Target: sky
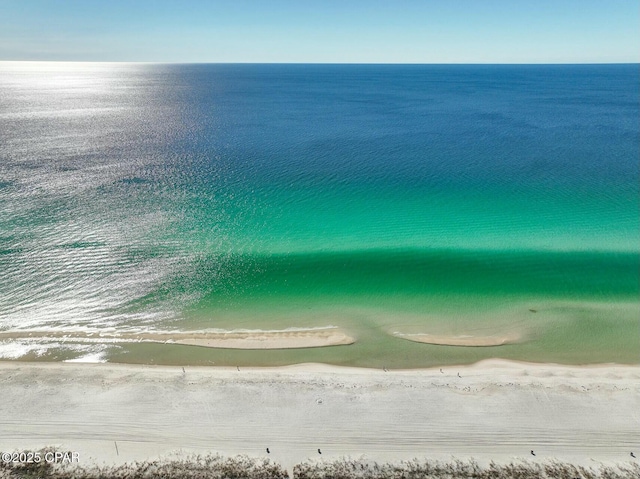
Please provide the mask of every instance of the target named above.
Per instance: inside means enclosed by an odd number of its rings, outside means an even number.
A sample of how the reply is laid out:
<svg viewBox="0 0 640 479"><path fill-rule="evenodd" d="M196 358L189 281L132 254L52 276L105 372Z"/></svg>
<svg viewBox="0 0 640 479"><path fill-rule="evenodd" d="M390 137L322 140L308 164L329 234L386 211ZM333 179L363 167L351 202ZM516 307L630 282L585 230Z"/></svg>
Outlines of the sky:
<svg viewBox="0 0 640 479"><path fill-rule="evenodd" d="M640 61L640 1L634 0L227 0L0 0L0 60L195 62L308 63L633 63Z"/></svg>

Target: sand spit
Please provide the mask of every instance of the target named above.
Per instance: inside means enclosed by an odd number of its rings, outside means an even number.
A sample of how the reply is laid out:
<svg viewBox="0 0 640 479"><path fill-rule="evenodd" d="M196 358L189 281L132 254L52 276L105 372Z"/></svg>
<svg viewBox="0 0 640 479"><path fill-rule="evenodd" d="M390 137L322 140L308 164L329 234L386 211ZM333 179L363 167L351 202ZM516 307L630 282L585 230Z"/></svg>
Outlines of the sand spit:
<svg viewBox="0 0 640 479"><path fill-rule="evenodd" d="M353 344L356 340L347 334L344 330L334 327L324 328L296 329L273 331L205 331L183 332L133 332L129 333L89 332L32 331L28 332L0 332L0 339L27 339L35 341L63 340L69 342L149 342L186 345L216 348L239 349L288 349L321 347Z"/></svg>
<svg viewBox="0 0 640 479"><path fill-rule="evenodd" d="M611 365L576 367L491 360L468 366L403 371L344 368L316 364L274 368L238 368L148 366L104 364L0 362L0 452L53 446L79 452L82 463L119 463L153 459L177 452L204 454L214 451L226 455L246 454L252 457L268 457L288 468L312 458L332 459L347 456L382 462L418 459L442 460L474 458L481 463L556 459L583 465L632 462L631 452L640 457L637 432L640 427L640 366Z"/></svg>
<svg viewBox="0 0 640 479"><path fill-rule="evenodd" d="M414 334L410 334L394 332L393 335L401 339L428 344L454 346L481 347L498 346L520 342L522 339L519 335L513 334L485 336L467 335L450 335Z"/></svg>

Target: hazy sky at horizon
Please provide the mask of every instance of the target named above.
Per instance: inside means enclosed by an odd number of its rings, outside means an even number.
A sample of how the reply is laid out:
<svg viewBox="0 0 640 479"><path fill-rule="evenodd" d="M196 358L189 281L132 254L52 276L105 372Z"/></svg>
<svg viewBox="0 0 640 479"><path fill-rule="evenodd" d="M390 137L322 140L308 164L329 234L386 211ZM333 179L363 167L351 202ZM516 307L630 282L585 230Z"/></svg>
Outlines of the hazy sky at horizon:
<svg viewBox="0 0 640 479"><path fill-rule="evenodd" d="M231 0L227 1L185 0L0 0L0 60L201 62L466 63L571 63L638 62L640 58L640 3L636 0L541 0L537 1L499 0L397 0L329 0L309 2L302 0Z"/></svg>

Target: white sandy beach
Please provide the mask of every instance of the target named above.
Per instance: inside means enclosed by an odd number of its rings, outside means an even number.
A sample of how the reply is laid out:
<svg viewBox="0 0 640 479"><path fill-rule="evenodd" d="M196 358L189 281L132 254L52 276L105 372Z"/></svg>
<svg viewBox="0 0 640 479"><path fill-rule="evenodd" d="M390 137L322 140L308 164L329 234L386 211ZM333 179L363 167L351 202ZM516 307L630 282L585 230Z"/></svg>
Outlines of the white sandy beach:
<svg viewBox="0 0 640 479"><path fill-rule="evenodd" d="M640 367L610 365L582 367L521 363L492 360L469 366L425 370L385 371L310 364L279 368L221 368L179 367L94 364L0 362L0 451L55 446L80 453L81 463L113 463L156 458L178 452L266 455L266 447L270 447L270 457L288 468L307 458L319 458L318 447L324 458L348 456L384 461L429 457L433 459L474 458L479 461L544 460L554 458L586 465L629 461L631 450L640 456Z"/></svg>

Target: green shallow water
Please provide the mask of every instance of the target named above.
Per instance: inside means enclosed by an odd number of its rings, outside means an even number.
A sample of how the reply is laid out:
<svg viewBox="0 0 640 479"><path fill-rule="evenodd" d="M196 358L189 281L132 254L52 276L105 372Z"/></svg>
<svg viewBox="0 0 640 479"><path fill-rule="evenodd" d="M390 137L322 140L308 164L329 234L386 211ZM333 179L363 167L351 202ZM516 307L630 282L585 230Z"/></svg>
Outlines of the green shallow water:
<svg viewBox="0 0 640 479"><path fill-rule="evenodd" d="M482 298L478 298L479 312L455 312L416 316L395 311L335 307L306 316L303 309L292 312L290 318L275 309L272 316L252 315L245 321L234 316L233 325L249 328L258 323L257 318L272 319L274 323L317 324L314 320L331 318L331 324L342 324L358 341L353 345L294 350L247 351L168 345L129 345L110 354L110 361L164 364L183 364L243 366L273 366L307 362L317 362L342 365L381 368L411 368L472 363L486 358L500 358L524 361L575 364L619 363L636 364L638 359L637 347L640 336L638 332L637 303L566 303L540 299L523 303L502 301L502 309L495 309L485 304ZM482 334L509 331L526 331L526 338L521 343L491 347L460 347L433 345L411 342L385 334L394 329L408 331L462 334L469 333ZM451 302L462 301L468 304L471 298L451 298Z"/></svg>
<svg viewBox="0 0 640 479"><path fill-rule="evenodd" d="M196 276L182 278L142 301L158 302L181 289L210 290L175 323L181 329L274 329L340 326L358 341L353 345L288 351L242 351L151 345L131 347L112 357L144 362L144 358L179 363L186 358L195 364L274 365L313 361L347 365L381 367L419 367L465 363L493 357L543 362L548 361L565 363L636 362L639 333L637 291L640 256L632 253L490 251L409 250L373 251L279 255L247 255L215 256L199 262ZM392 336L393 332L484 336L517 334L523 338L518 343L493 347L455 347L415 343Z"/></svg>

